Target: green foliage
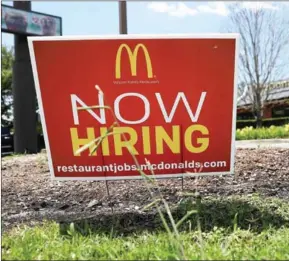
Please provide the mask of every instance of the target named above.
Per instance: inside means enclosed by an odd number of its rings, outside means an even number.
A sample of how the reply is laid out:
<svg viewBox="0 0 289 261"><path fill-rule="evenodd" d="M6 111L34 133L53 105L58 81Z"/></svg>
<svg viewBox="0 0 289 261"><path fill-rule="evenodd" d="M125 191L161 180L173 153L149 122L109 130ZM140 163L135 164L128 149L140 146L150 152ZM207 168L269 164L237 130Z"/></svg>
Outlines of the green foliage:
<svg viewBox="0 0 289 261"><path fill-rule="evenodd" d="M242 129L237 129L236 132L236 140L244 140L261 139L265 139L284 138L289 138L289 124L282 126L271 126L268 128L265 127L259 128L254 129L253 127L246 127Z"/></svg>
<svg viewBox="0 0 289 261"><path fill-rule="evenodd" d="M10 124L8 120L11 115L12 101L12 73L13 61L14 57L13 55L13 51L2 45L1 49L2 53L1 54L2 63L1 80L1 118L2 126L6 126Z"/></svg>

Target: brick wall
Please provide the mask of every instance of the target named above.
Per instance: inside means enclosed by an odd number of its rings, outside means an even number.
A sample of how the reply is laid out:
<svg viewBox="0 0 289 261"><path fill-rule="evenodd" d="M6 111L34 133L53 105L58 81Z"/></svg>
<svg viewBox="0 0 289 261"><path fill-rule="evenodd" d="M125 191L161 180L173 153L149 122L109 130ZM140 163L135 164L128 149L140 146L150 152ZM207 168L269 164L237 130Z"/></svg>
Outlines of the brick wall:
<svg viewBox="0 0 289 261"><path fill-rule="evenodd" d="M272 108L270 107L265 107L263 111L263 114L264 118L272 118Z"/></svg>

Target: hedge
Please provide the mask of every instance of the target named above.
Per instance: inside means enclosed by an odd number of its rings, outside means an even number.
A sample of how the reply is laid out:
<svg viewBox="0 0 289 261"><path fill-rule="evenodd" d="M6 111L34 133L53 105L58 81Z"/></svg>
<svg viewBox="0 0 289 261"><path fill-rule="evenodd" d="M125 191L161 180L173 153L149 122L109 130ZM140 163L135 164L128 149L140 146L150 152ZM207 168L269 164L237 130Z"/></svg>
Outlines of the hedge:
<svg viewBox="0 0 289 261"><path fill-rule="evenodd" d="M273 118L263 119L262 122L262 126L266 127L275 126L281 126L289 123L289 117L282 117L278 118ZM256 120L254 119L252 120L237 120L237 129L241 129L247 127L252 127L256 128Z"/></svg>
<svg viewBox="0 0 289 261"><path fill-rule="evenodd" d="M275 126L256 128L250 127L246 127L242 129L237 129L236 132L236 140L240 140L265 139L272 139L289 138L289 124L282 126Z"/></svg>

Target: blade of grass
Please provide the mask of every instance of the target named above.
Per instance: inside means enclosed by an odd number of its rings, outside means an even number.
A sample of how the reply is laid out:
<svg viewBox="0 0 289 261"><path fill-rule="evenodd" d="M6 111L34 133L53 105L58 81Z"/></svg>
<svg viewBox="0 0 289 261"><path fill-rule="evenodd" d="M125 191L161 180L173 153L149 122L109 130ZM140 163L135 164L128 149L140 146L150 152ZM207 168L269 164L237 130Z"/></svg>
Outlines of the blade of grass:
<svg viewBox="0 0 289 261"><path fill-rule="evenodd" d="M179 228L182 223L190 216L193 214L197 213L197 211L196 210L192 210L188 212L187 213L183 218L182 216L182 219L177 222L176 227Z"/></svg>
<svg viewBox="0 0 289 261"><path fill-rule="evenodd" d="M142 208L142 211L144 211L152 207L157 204L157 203L161 201L161 199L155 199L154 201L148 204Z"/></svg>

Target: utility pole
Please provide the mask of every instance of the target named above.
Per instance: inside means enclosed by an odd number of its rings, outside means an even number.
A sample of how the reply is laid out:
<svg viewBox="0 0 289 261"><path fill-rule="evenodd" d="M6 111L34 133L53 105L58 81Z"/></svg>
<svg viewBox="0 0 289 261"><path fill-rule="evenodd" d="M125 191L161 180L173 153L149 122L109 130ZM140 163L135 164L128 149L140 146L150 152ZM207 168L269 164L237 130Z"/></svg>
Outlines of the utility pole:
<svg viewBox="0 0 289 261"><path fill-rule="evenodd" d="M37 122L36 105L36 95L32 70L27 40L27 36L23 35L15 34L14 37L15 60L13 66L13 82L12 86L13 96L13 105L14 123L14 149L15 153L37 153L37 131L36 126ZM13 1L13 7L27 11L31 11L31 1Z"/></svg>
<svg viewBox="0 0 289 261"><path fill-rule="evenodd" d="M120 34L127 34L127 8L126 1L119 1L119 30Z"/></svg>

